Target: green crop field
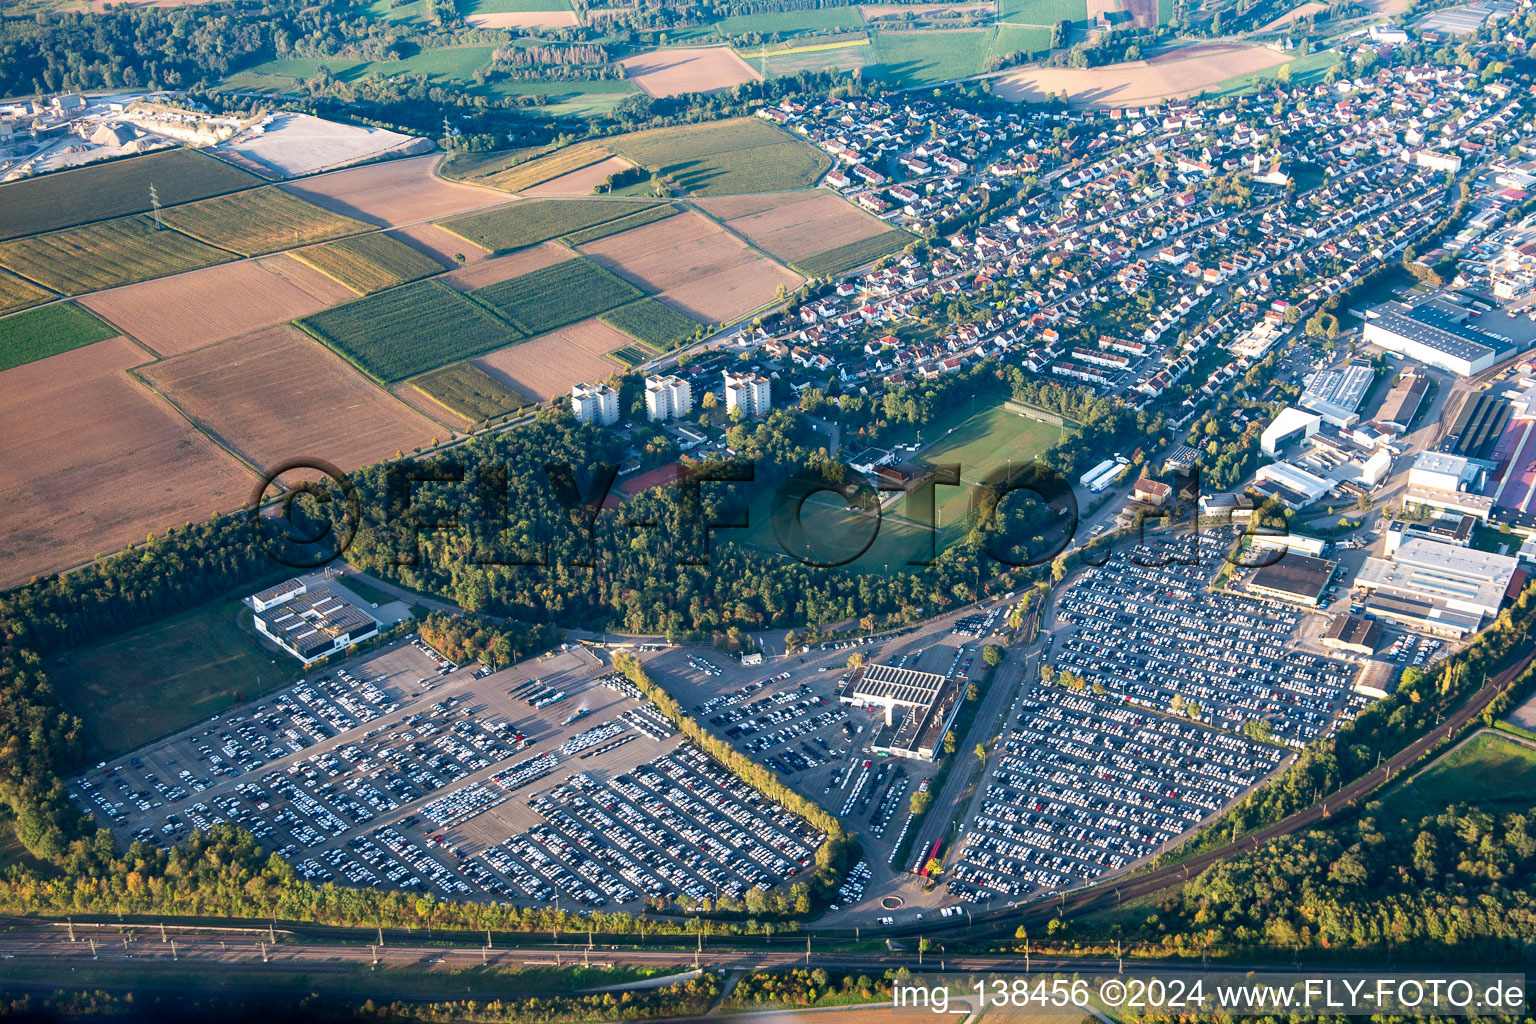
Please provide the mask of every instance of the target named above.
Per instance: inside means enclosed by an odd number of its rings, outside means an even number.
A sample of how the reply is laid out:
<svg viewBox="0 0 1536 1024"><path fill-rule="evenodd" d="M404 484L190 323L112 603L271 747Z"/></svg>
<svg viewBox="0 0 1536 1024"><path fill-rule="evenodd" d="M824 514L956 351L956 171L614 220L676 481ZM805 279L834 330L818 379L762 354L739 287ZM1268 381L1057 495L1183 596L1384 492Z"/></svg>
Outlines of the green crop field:
<svg viewBox="0 0 1536 1024"><path fill-rule="evenodd" d="M997 25L988 52L988 59L999 57L1018 52L1037 54L1047 53L1050 49L1052 29L1044 27L1017 25Z"/></svg>
<svg viewBox="0 0 1536 1024"><path fill-rule="evenodd" d="M297 85L316 77L321 67L325 67L336 80L350 84L374 77L388 78L405 75L423 75L433 84L465 83L472 80L475 73L489 67L494 46L464 46L420 50L408 57L389 61L374 61L344 58L284 58L261 62L230 74L218 83L225 89L256 92L291 91Z"/></svg>
<svg viewBox="0 0 1536 1024"><path fill-rule="evenodd" d="M474 302L437 281L426 280L387 291L298 320L294 323L382 382L392 382L507 345L521 339L523 335Z"/></svg>
<svg viewBox="0 0 1536 1024"><path fill-rule="evenodd" d="M437 260L379 231L325 243L293 252L294 257L346 286L361 295L365 295L441 272L445 269Z"/></svg>
<svg viewBox="0 0 1536 1024"><path fill-rule="evenodd" d="M39 233L87 222L114 218L151 209L149 187L152 182L162 205L169 206L260 185L263 179L192 150L174 149L30 178L0 186L0 240Z"/></svg>
<svg viewBox="0 0 1536 1024"><path fill-rule="evenodd" d="M648 347L637 342L606 353L606 357L612 359L625 369L629 371L655 357L657 353Z"/></svg>
<svg viewBox="0 0 1536 1024"><path fill-rule="evenodd" d="M73 302L55 304L0 319L0 371L117 336L119 332Z"/></svg>
<svg viewBox="0 0 1536 1024"><path fill-rule="evenodd" d="M288 655L267 651L237 625L237 616L248 621L235 593L192 610L69 652L57 665L50 661L48 676L64 705L83 719L89 740L103 757L127 751L292 681L304 672L303 667Z"/></svg>
<svg viewBox="0 0 1536 1024"><path fill-rule="evenodd" d="M827 32L840 29L853 30L863 28L863 18L856 6L847 6L815 10L774 12L726 17L697 26L672 30L668 35L675 41L697 40L718 37L738 37L756 33L768 36L775 34L784 37L810 32Z"/></svg>
<svg viewBox="0 0 1536 1024"><path fill-rule="evenodd" d="M471 363L460 362L426 374L411 381L410 385L429 398L474 423L484 422L536 403L536 399L521 394Z"/></svg>
<svg viewBox="0 0 1536 1024"><path fill-rule="evenodd" d="M852 70L866 66L873 51L867 36L861 34L855 37L844 37L848 41L840 46L825 48L810 48L811 43L798 52L770 52L765 55L742 55L752 67L771 79L791 77L805 71Z"/></svg>
<svg viewBox="0 0 1536 1024"><path fill-rule="evenodd" d="M313 205L274 186L205 200L165 210L163 215L166 223L196 238L246 256L262 255L370 230L370 225Z"/></svg>
<svg viewBox="0 0 1536 1024"><path fill-rule="evenodd" d="M576 246L670 217L679 212L677 207L670 204L663 204L642 210L636 213L589 227L561 237L561 241L568 245Z"/></svg>
<svg viewBox="0 0 1536 1024"><path fill-rule="evenodd" d="M793 268L810 277L823 277L834 276L865 265L886 255L900 251L913 240L911 235L897 228L863 239L799 260L792 264Z"/></svg>
<svg viewBox="0 0 1536 1024"><path fill-rule="evenodd" d="M668 175L691 193L702 195L719 195L791 190L813 186L831 166L831 159L824 152L755 117L648 130L608 140L615 151L633 162Z"/></svg>
<svg viewBox="0 0 1536 1024"><path fill-rule="evenodd" d="M52 293L14 275L0 271L0 315L16 311L46 300L53 297Z"/></svg>
<svg viewBox="0 0 1536 1024"><path fill-rule="evenodd" d="M1087 23L1088 19L1086 0L998 0L998 21L1007 23L1042 26L1053 26L1058 22L1064 20L1080 25Z"/></svg>
<svg viewBox="0 0 1536 1024"><path fill-rule="evenodd" d="M568 199L564 200L530 200L442 222L440 226L481 247L499 253L526 247L645 210L656 204L602 199Z"/></svg>
<svg viewBox="0 0 1536 1024"><path fill-rule="evenodd" d="M526 334L533 336L597 315L641 297L640 290L589 259L578 257L472 292L475 298L493 307Z"/></svg>
<svg viewBox="0 0 1536 1024"><path fill-rule="evenodd" d="M65 295L74 295L228 262L235 257L174 230L156 230L153 219L143 214L0 242L0 265Z"/></svg>
<svg viewBox="0 0 1536 1024"><path fill-rule="evenodd" d="M992 29L922 32L879 32L874 35L874 53L866 67L866 77L877 79L894 86L918 85L968 77L986 71L986 59L992 40Z"/></svg>
<svg viewBox="0 0 1536 1024"><path fill-rule="evenodd" d="M599 319L658 352L673 349L693 336L700 326L698 322L663 302L653 298L646 298L604 313Z"/></svg>
<svg viewBox="0 0 1536 1024"><path fill-rule="evenodd" d="M551 117L586 118L607 114L628 97L639 94L639 89L630 81L619 79L597 80L513 79L500 79L470 90L473 94L502 98L530 96L544 98L540 105L524 108L528 114Z"/></svg>

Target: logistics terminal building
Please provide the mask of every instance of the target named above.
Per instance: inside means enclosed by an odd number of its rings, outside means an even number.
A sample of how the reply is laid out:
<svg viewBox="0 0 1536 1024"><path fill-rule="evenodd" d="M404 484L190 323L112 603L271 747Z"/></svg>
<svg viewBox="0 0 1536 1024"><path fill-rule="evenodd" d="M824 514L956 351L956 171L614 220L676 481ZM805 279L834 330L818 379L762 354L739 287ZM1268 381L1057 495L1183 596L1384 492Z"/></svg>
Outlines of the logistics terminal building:
<svg viewBox="0 0 1536 1024"><path fill-rule="evenodd" d="M965 679L881 664L867 664L856 669L839 691L839 702L857 707L877 707L883 709L885 721L872 742L871 749L878 753L929 761L933 760L956 716L962 701Z"/></svg>
<svg viewBox="0 0 1536 1024"><path fill-rule="evenodd" d="M325 586L311 588L297 579L291 579L252 596L250 600L257 630L307 665L376 635L380 629L378 621Z"/></svg>

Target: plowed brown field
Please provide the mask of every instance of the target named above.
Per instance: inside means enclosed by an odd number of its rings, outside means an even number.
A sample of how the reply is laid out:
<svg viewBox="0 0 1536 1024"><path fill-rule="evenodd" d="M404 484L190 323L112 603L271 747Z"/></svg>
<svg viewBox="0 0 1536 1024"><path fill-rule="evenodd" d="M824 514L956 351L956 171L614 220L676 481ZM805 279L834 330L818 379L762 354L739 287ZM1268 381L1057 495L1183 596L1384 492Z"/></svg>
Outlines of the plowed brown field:
<svg viewBox="0 0 1536 1024"><path fill-rule="evenodd" d="M160 355L172 356L309 314L357 296L338 282L284 255L252 261L246 260L83 296L81 303Z"/></svg>
<svg viewBox="0 0 1536 1024"><path fill-rule="evenodd" d="M837 195L819 190L699 201L700 205L757 246L778 259L793 261L889 231L889 225L867 214Z"/></svg>
<svg viewBox="0 0 1536 1024"><path fill-rule="evenodd" d="M0 435L7 438L7 457L0 461L0 586L14 586L33 576L68 568L173 526L244 505L256 485L256 477L125 372L151 357L130 341L118 337L0 372L0 391L9 397L0 406Z"/></svg>
<svg viewBox="0 0 1536 1024"><path fill-rule="evenodd" d="M662 297L700 320L722 322L750 311L772 300L780 283L792 290L804 280L798 275L765 258L703 216L688 212L583 245L580 250L621 276Z"/></svg>
<svg viewBox="0 0 1536 1024"><path fill-rule="evenodd" d="M140 374L215 437L259 467L271 467L288 458L312 455L348 470L426 443L442 430L365 379L335 355L293 327L282 325L141 368Z"/></svg>
<svg viewBox="0 0 1536 1024"><path fill-rule="evenodd" d="M395 226L436 219L509 201L508 196L497 190L445 181L431 174L442 154L393 160L332 172L281 186L284 190L329 210L382 226Z"/></svg>
<svg viewBox="0 0 1536 1024"><path fill-rule="evenodd" d="M626 77L645 93L654 97L664 97L697 92L705 93L719 91L749 81L760 79L761 75L727 46L692 49L673 48L654 51L625 58L619 61L627 69Z"/></svg>
<svg viewBox="0 0 1536 1024"><path fill-rule="evenodd" d="M593 195L596 187L602 184L609 175L632 168L633 164L619 157L611 157L588 166L575 170L522 190L519 195L534 197L581 197Z"/></svg>
<svg viewBox="0 0 1536 1024"><path fill-rule="evenodd" d="M507 280L572 258L571 252L562 246L549 243L539 245L502 256L484 259L466 265L443 276L441 280L460 291L469 291Z"/></svg>
<svg viewBox="0 0 1536 1024"><path fill-rule="evenodd" d="M521 392L543 399L569 394L572 385L582 382L594 383L619 371L618 364L602 357L607 353L633 343L629 337L595 319L589 319L489 354L473 361L493 376L499 376Z"/></svg>
<svg viewBox="0 0 1536 1024"><path fill-rule="evenodd" d="M490 252L435 225L423 223L400 228L387 232L391 236L439 260L449 267L455 265L454 255L463 255L465 265L487 258Z"/></svg>

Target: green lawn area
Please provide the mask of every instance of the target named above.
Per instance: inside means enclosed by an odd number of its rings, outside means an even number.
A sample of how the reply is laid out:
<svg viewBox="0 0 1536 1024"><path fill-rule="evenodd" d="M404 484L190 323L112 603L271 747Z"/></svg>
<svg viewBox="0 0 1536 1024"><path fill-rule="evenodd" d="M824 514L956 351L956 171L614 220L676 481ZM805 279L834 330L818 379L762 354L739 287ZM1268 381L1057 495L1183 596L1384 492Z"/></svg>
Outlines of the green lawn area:
<svg viewBox="0 0 1536 1024"><path fill-rule="evenodd" d="M998 21L1010 23L1045 26L1054 26L1058 21L1065 20L1078 24L1086 24L1088 18L1086 0L998 0Z"/></svg>
<svg viewBox="0 0 1536 1024"><path fill-rule="evenodd" d="M335 582L359 598L376 606L381 606L400 600L385 591L379 589L361 575L350 574L340 578Z"/></svg>
<svg viewBox="0 0 1536 1024"><path fill-rule="evenodd" d="M431 20L427 0L375 0L364 10L367 16L375 19L407 24L422 24Z"/></svg>
<svg viewBox="0 0 1536 1024"><path fill-rule="evenodd" d="M277 687L303 674L301 664L285 654L269 653L237 625L236 618L249 623L250 615L238 601L243 591L61 656L66 663L47 662L47 672L64 706L82 718L90 741L102 756L128 751Z"/></svg>
<svg viewBox="0 0 1536 1024"><path fill-rule="evenodd" d="M250 91L290 91L298 84L315 77L324 66L339 81L355 83L376 75L388 78L399 75L426 75L431 82L440 84L469 82L476 71L489 68L493 46L465 46L422 50L406 58L390 61L373 61L342 58L288 58L269 61L235 72L220 83L223 88Z"/></svg>
<svg viewBox="0 0 1536 1024"><path fill-rule="evenodd" d="M918 32L879 32L874 35L873 53L866 67L866 76L893 86L908 86L968 77L983 72L992 37L992 29Z"/></svg>
<svg viewBox="0 0 1536 1024"><path fill-rule="evenodd" d="M669 38L678 41L690 41L716 37L736 37L757 33L767 36L776 33L783 38L803 33L863 29L863 19L856 5L816 10L775 12L731 16L701 25L669 31Z"/></svg>
<svg viewBox="0 0 1536 1024"><path fill-rule="evenodd" d="M1526 811L1536 806L1536 749L1512 737L1494 732L1483 732L1440 758L1428 767L1388 792L1383 800L1383 816L1413 819L1438 812L1453 803L1471 804L1491 813Z"/></svg>
<svg viewBox="0 0 1536 1024"><path fill-rule="evenodd" d="M871 514L851 510L840 495L822 491L808 497L799 511L799 528L786 508L778 530L773 526L773 493L760 490L750 498L746 530L717 532L717 538L734 540L765 553L789 559L790 553L813 566L827 565L825 570L889 576L902 572L921 573L926 562L939 554L964 532L958 528L932 529L909 518L906 497L876 520ZM737 502L747 500L740 490L724 492Z"/></svg>
<svg viewBox="0 0 1536 1024"><path fill-rule="evenodd" d="M637 94L639 90L627 80L563 81L529 80L501 80L488 83L475 93L501 98L527 96L544 97L543 104L529 109L533 112L558 117L586 117L607 113L628 97Z"/></svg>
<svg viewBox="0 0 1536 1024"><path fill-rule="evenodd" d="M998 25L988 51L988 58L1005 55L1016 52L1041 53L1048 52L1050 48L1051 30L1043 27L1016 25Z"/></svg>
<svg viewBox="0 0 1536 1024"><path fill-rule="evenodd" d="M942 423L924 433L934 442L919 453L923 460L931 464L960 464L961 487L938 487L937 500L938 523L943 524L959 523L969 512L971 503L970 485L988 478L995 472L1007 473L1010 457L1014 468L1022 467L1061 437L1060 427L1015 414L999 404L982 410L950 428ZM967 408L963 403L958 411L963 414Z"/></svg>
<svg viewBox="0 0 1536 1024"><path fill-rule="evenodd" d="M119 332L73 302L54 304L35 310L0 319L0 371L117 336Z"/></svg>

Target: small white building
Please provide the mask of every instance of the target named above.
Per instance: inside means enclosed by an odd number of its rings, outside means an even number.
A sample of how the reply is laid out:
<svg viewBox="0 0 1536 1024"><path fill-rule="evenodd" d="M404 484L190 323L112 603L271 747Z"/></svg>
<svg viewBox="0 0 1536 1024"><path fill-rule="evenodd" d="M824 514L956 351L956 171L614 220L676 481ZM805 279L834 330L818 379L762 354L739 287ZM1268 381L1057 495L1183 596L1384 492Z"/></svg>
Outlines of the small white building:
<svg viewBox="0 0 1536 1024"><path fill-rule="evenodd" d="M1293 441L1311 437L1316 434L1321 425L1322 419L1318 414L1288 407L1281 411L1261 435L1261 451L1272 458L1276 456L1278 451Z"/></svg>

